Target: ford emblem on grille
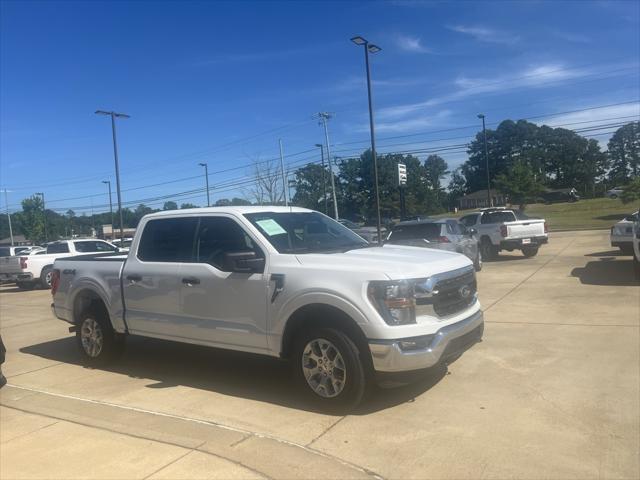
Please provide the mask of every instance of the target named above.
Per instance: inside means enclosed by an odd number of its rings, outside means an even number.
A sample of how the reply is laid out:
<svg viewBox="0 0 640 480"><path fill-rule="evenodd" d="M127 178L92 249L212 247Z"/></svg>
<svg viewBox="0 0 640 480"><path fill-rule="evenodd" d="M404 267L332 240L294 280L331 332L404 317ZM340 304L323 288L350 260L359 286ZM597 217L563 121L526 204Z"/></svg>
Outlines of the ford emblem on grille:
<svg viewBox="0 0 640 480"><path fill-rule="evenodd" d="M472 288L468 285L464 285L458 289L459 294L462 299L467 299L471 296L472 292Z"/></svg>

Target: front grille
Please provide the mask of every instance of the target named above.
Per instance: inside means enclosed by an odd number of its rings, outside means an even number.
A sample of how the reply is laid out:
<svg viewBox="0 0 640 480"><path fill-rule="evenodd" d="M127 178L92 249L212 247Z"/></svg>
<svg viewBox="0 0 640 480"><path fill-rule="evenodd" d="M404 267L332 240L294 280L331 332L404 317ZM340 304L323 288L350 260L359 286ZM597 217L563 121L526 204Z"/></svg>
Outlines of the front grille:
<svg viewBox="0 0 640 480"><path fill-rule="evenodd" d="M477 288L477 284L473 270L467 272L455 277L438 280L433 291L439 292L430 298L416 298L417 305L431 305L435 313L441 317L453 315L465 309L474 303L476 299Z"/></svg>

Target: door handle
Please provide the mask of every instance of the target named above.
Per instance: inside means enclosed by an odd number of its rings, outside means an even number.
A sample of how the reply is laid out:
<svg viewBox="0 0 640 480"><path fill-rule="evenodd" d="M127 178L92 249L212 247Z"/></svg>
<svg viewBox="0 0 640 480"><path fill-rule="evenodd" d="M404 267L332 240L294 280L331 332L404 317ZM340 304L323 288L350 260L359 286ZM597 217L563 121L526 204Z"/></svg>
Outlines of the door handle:
<svg viewBox="0 0 640 480"><path fill-rule="evenodd" d="M182 283L188 286L190 286L200 284L200 280L198 278L192 277L187 277L182 279Z"/></svg>
<svg viewBox="0 0 640 480"><path fill-rule="evenodd" d="M142 280L142 278L140 275L136 274L132 274L127 276L126 275L126 279L132 282L138 282Z"/></svg>

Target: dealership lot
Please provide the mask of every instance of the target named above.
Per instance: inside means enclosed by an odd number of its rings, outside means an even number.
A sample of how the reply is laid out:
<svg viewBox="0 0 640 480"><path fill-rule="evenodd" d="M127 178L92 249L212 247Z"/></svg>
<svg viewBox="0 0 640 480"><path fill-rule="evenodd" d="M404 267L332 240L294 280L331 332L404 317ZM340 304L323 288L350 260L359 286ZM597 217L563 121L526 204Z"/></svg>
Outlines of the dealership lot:
<svg viewBox="0 0 640 480"><path fill-rule="evenodd" d="M275 360L139 338L130 339L124 359L107 369L84 369L66 324L53 318L49 310L50 296L46 291L19 291L11 285L0 289L0 331L9 352L3 370L10 384L0 391L0 477L5 478L290 478L349 477L418 478L638 478L640 474L640 288L632 276L631 257L620 256L608 246L608 231L556 232L537 257L526 259L518 252L506 253L478 274L480 298L485 310L485 339L445 370L434 371L419 384L392 390L378 390L354 413L345 417L328 416L306 405L289 381L289 365Z"/></svg>

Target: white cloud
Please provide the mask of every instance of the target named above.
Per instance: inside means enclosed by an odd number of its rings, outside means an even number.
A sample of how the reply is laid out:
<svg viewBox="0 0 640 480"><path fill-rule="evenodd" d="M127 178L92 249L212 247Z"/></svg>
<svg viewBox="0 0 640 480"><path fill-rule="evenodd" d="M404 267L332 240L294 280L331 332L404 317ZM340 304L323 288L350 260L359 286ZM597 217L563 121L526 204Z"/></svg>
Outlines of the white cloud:
<svg viewBox="0 0 640 480"><path fill-rule="evenodd" d="M421 39L418 37L414 37L401 35L396 38L396 43L399 48L405 51L415 53L430 53L431 51L421 43Z"/></svg>
<svg viewBox="0 0 640 480"><path fill-rule="evenodd" d="M483 42L505 44L512 44L517 43L521 38L517 35L506 32L502 32L489 28L481 26L473 26L455 25L453 26L446 27L453 31L471 36L477 40Z"/></svg>
<svg viewBox="0 0 640 480"><path fill-rule="evenodd" d="M381 133L402 133L417 130L435 125L442 125L442 122L453 113L449 110L445 109L432 114L423 114L402 120L398 121L382 122L376 123L376 132ZM359 126L355 131L362 132L369 132L369 124Z"/></svg>
<svg viewBox="0 0 640 480"><path fill-rule="evenodd" d="M591 39L585 35L581 34L574 33L561 31L557 31L553 33L557 38L573 43L580 43L582 44L591 43Z"/></svg>
<svg viewBox="0 0 640 480"><path fill-rule="evenodd" d="M596 124L637 121L640 116L640 102L626 104L592 108L586 107L577 107L580 111L554 116L550 116L541 120L534 121L539 125L558 126L566 125L566 128L586 128ZM612 120L609 122L602 122L606 119L621 119L619 120ZM636 117L634 118L620 118L622 117Z"/></svg>

